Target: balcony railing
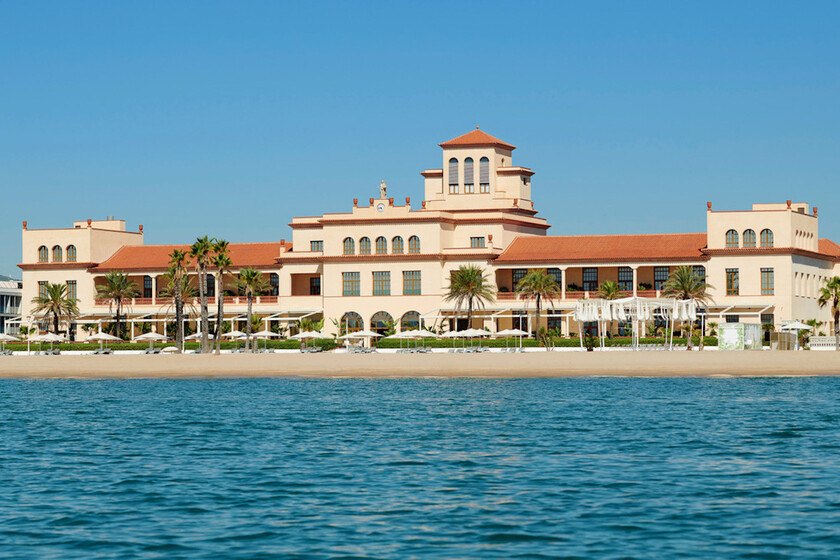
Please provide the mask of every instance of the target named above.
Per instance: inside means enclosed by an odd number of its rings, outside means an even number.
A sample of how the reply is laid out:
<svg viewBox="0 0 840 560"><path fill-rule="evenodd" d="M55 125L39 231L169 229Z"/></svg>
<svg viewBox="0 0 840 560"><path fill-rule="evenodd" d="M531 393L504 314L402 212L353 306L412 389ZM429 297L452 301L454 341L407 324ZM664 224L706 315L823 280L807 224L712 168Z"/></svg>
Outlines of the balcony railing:
<svg viewBox="0 0 840 560"><path fill-rule="evenodd" d="M598 291L577 291L567 290L565 293L565 300L572 300L592 298L592 299L599 298ZM519 294L515 292L498 292L495 299L502 302L507 301L524 301L524 298ZM637 290L636 296L646 298L656 298L661 297L661 291L657 290ZM619 297L633 297L633 291L622 291ZM556 299L563 301L560 297Z"/></svg>

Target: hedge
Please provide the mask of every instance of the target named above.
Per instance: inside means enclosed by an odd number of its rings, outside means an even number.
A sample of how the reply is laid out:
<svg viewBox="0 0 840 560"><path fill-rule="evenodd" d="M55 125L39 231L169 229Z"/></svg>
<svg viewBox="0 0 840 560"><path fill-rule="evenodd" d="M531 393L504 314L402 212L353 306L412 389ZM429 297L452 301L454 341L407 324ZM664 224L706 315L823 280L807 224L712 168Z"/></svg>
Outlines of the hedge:
<svg viewBox="0 0 840 560"><path fill-rule="evenodd" d="M59 343L53 344L52 348L64 351L79 351L96 350L100 348L100 343ZM114 350L141 350L148 349L149 343L139 343L123 342L119 343L109 343L102 346ZM294 340L268 340L268 348L275 349L300 349L301 342ZM331 350L337 347L336 340L324 338L306 342L308 346L317 346L325 350ZM230 341L222 341L220 348L225 349L244 348L244 340L237 343ZM27 343L6 343L6 349L16 351L27 351ZM199 341L189 341L184 343L185 350L196 350L201 346ZM32 342L30 348L34 351L39 350L39 344L42 349L50 349L49 343L42 343ZM159 348L174 346L174 341L165 343L154 343L152 347ZM258 340L258 347L263 349L267 343L263 340ZM212 341L211 346L215 348Z"/></svg>
<svg viewBox="0 0 840 560"><path fill-rule="evenodd" d="M381 339L375 344L379 348L399 348L408 345L413 347L415 344L433 348L453 348L453 340L425 339L421 341L411 341L407 343L398 339ZM519 339L515 338L503 339L482 339L480 345L487 347L519 346ZM553 343L554 347L580 347L580 338L555 338ZM632 345L632 338L621 338L605 339L605 347L620 347ZM662 338L642 338L639 342L644 345L665 344L669 341ZM528 338L521 341L522 347L539 347L543 345L533 338ZM717 337L704 337L704 346L717 346ZM674 337L673 342L675 346L685 346L687 339ZM456 339L454 345L458 347L470 345L470 340ZM692 337L692 343L695 347L699 344L699 337ZM471 343L476 347L480 342L476 339ZM598 345L597 338L594 342Z"/></svg>

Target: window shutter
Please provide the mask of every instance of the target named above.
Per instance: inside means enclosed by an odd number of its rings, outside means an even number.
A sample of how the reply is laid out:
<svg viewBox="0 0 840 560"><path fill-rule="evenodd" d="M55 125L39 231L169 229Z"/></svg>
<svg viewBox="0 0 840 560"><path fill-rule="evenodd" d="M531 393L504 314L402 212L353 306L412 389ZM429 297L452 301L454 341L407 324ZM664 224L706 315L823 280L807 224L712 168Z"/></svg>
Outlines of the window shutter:
<svg viewBox="0 0 840 560"><path fill-rule="evenodd" d="M474 184L473 163L473 158L466 158L464 164L465 162L464 169L464 184Z"/></svg>
<svg viewBox="0 0 840 560"><path fill-rule="evenodd" d="M480 168L479 172L480 178L480 183L489 183L489 159L486 157L482 157L480 160Z"/></svg>
<svg viewBox="0 0 840 560"><path fill-rule="evenodd" d="M458 169L458 160L455 158L451 158L449 161L449 184L459 184Z"/></svg>

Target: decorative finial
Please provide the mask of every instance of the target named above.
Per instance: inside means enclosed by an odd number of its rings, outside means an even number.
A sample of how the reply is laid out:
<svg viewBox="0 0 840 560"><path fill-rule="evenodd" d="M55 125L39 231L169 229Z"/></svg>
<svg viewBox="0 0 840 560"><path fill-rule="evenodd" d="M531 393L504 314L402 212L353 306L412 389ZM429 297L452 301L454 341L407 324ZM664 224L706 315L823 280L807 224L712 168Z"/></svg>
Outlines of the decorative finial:
<svg viewBox="0 0 840 560"><path fill-rule="evenodd" d="M143 225L141 225L143 224L139 225L139 232L142 233L143 233Z"/></svg>
<svg viewBox="0 0 840 560"><path fill-rule="evenodd" d="M22 224L24 230L28 229L27 228L27 221L23 221Z"/></svg>
<svg viewBox="0 0 840 560"><path fill-rule="evenodd" d="M87 220L87 226L90 227L91 227L92 220L89 217Z"/></svg>
<svg viewBox="0 0 840 560"><path fill-rule="evenodd" d="M813 214L816 218L817 216L818 208L819 207L815 206L813 208Z"/></svg>
<svg viewBox="0 0 840 560"><path fill-rule="evenodd" d="M710 211L712 210L712 203L713 202L709 201L707 203L707 210Z"/></svg>
<svg viewBox="0 0 840 560"><path fill-rule="evenodd" d="M787 206L787 209L791 209L791 205L792 201L791 200L787 200L786 202Z"/></svg>
<svg viewBox="0 0 840 560"><path fill-rule="evenodd" d="M479 126L477 124L476 126L476 130L479 130Z"/></svg>

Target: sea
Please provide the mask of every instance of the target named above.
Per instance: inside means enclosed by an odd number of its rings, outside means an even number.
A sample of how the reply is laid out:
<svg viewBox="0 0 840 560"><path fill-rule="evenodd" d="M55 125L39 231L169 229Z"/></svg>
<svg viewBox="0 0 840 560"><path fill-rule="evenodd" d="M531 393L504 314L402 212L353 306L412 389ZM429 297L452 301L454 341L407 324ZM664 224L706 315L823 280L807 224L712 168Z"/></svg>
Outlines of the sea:
<svg viewBox="0 0 840 560"><path fill-rule="evenodd" d="M0 380L0 559L77 559L367 559L608 558L840 559L840 378L787 378L381 379Z"/></svg>

